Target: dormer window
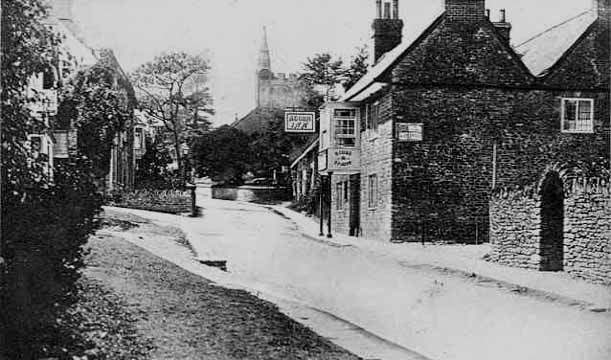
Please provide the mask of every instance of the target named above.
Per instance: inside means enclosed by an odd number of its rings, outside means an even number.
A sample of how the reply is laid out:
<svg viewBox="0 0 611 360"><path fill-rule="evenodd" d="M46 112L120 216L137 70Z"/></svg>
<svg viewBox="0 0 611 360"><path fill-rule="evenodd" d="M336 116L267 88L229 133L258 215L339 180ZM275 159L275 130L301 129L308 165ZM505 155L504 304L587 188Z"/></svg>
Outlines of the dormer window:
<svg viewBox="0 0 611 360"><path fill-rule="evenodd" d="M562 120L561 124L563 133L594 133L594 103L593 99L573 98L562 98Z"/></svg>

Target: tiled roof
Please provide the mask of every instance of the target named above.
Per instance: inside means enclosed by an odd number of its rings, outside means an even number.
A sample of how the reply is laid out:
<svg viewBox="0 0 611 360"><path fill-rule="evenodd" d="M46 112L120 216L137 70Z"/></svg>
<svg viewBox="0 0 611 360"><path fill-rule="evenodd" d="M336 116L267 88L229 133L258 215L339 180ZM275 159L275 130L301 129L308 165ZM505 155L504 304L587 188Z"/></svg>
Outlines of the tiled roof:
<svg viewBox="0 0 611 360"><path fill-rule="evenodd" d="M571 47L596 19L596 11L586 11L531 38L516 47L516 52L522 56L522 60L533 75L538 76L542 75L560 59Z"/></svg>

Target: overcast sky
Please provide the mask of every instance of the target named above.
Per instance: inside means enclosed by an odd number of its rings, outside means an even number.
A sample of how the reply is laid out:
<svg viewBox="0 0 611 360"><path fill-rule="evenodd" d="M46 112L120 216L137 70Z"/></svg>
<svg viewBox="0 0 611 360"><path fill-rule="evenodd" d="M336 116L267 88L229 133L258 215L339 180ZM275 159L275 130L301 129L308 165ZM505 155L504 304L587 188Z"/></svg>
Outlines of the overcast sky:
<svg viewBox="0 0 611 360"><path fill-rule="evenodd" d="M372 20L375 13L375 0L75 0L75 16L92 46L112 48L124 68L129 71L164 51L185 51L196 54L208 53L213 67L211 86L217 112L216 125L233 122L235 115L242 116L254 107L254 79L256 59L262 36L262 27L266 24L272 55L273 72L298 72L304 59L316 53L329 52L347 59L355 52L355 48L370 41ZM491 9L493 21L497 19L499 9L506 8L508 20L513 24L512 43L517 44L546 29L589 8L593 0L487 0L487 7ZM400 0L400 16L405 22L404 39L412 39L421 33L443 10L443 0Z"/></svg>

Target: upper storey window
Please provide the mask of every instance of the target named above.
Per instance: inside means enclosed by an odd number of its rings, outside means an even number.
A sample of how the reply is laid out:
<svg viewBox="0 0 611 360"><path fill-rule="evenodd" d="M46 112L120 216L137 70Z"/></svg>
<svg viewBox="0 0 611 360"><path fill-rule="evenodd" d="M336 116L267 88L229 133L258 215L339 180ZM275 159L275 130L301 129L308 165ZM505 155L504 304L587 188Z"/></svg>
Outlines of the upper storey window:
<svg viewBox="0 0 611 360"><path fill-rule="evenodd" d="M335 128L335 132L336 142L337 146L354 147L356 144L356 110L352 109L334 109Z"/></svg>
<svg viewBox="0 0 611 360"><path fill-rule="evenodd" d="M567 133L594 133L594 103L593 99L567 98L562 98L562 132Z"/></svg>

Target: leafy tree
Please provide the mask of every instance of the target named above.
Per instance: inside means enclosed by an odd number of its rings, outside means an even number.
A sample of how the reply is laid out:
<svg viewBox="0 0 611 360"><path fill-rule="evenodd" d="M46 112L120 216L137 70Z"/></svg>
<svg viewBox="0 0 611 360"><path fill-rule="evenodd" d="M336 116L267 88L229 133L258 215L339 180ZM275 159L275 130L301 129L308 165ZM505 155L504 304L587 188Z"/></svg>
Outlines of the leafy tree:
<svg viewBox="0 0 611 360"><path fill-rule="evenodd" d="M369 56L368 51L366 45L361 47L357 48L357 52L351 59L350 63L344 72L344 80L342 84L345 90L349 89L362 77L367 73L368 67L368 62Z"/></svg>
<svg viewBox="0 0 611 360"><path fill-rule="evenodd" d="M190 138L203 133L210 127L210 121L207 116L213 114L212 101L209 89L206 85L208 75L210 68L208 61L200 56L195 56L180 52L176 53L162 54L150 62L143 65L132 74L133 81L138 91L138 97L141 105L149 115L164 122L167 131L172 134L181 181L184 182L186 175L182 152L182 145L188 143Z"/></svg>
<svg viewBox="0 0 611 360"><path fill-rule="evenodd" d="M133 117L133 100L130 101L129 86L115 86L114 82L117 77L116 70L107 61L103 60L89 69L80 71L64 89L62 99L63 109L72 119L62 119L62 122L69 123L78 130L78 150L90 160L94 166L94 171L98 181L102 181L109 171L112 144L115 137ZM67 111L68 106L73 108Z"/></svg>
<svg viewBox="0 0 611 360"><path fill-rule="evenodd" d="M55 319L76 301L77 283L83 263L83 246L96 227L95 216L101 208L101 196L96 191L95 154L80 153L56 164L53 181L44 176L42 163L47 159L34 157L26 145L28 134L47 132L49 119L46 115L34 116L30 110L31 102L36 101L26 90L31 78L57 64L60 39L44 23L47 11L41 0L1 0L2 60L1 64L2 150L1 165L2 206L0 255L6 260L6 267L0 274L0 348L0 358L71 358L58 342L69 341L60 334L60 326ZM92 141L97 141L95 134L112 140L114 128L97 129L110 117L112 123L123 110L108 92L97 88L94 83L102 79L89 76L89 86L82 85L81 90L86 92L82 98L68 97L63 109L81 110L61 112L70 120L79 114L80 129L89 134ZM95 118L94 111L99 111L97 115L105 115L101 119Z"/></svg>
<svg viewBox="0 0 611 360"><path fill-rule="evenodd" d="M343 60L339 59L334 59L329 53L321 53L307 59L303 66L303 71L301 77L301 82L305 85L306 89L310 89L310 91L317 91L316 87L322 87L323 100L332 100L332 92L337 84L341 83L344 75Z"/></svg>
<svg viewBox="0 0 611 360"><path fill-rule="evenodd" d="M196 173L200 176L206 176L216 181L220 181L232 183L240 183L243 175L251 168L252 156L250 145L250 138L246 134L235 128L226 125L193 139L191 144L192 152L192 158L194 163Z"/></svg>
<svg viewBox="0 0 611 360"><path fill-rule="evenodd" d="M168 165L173 161L166 147L163 143L162 137L158 135L154 138L146 137L145 152L138 164L138 168L136 172L136 186L140 188L146 188L161 189L169 187L168 174L166 170Z"/></svg>

